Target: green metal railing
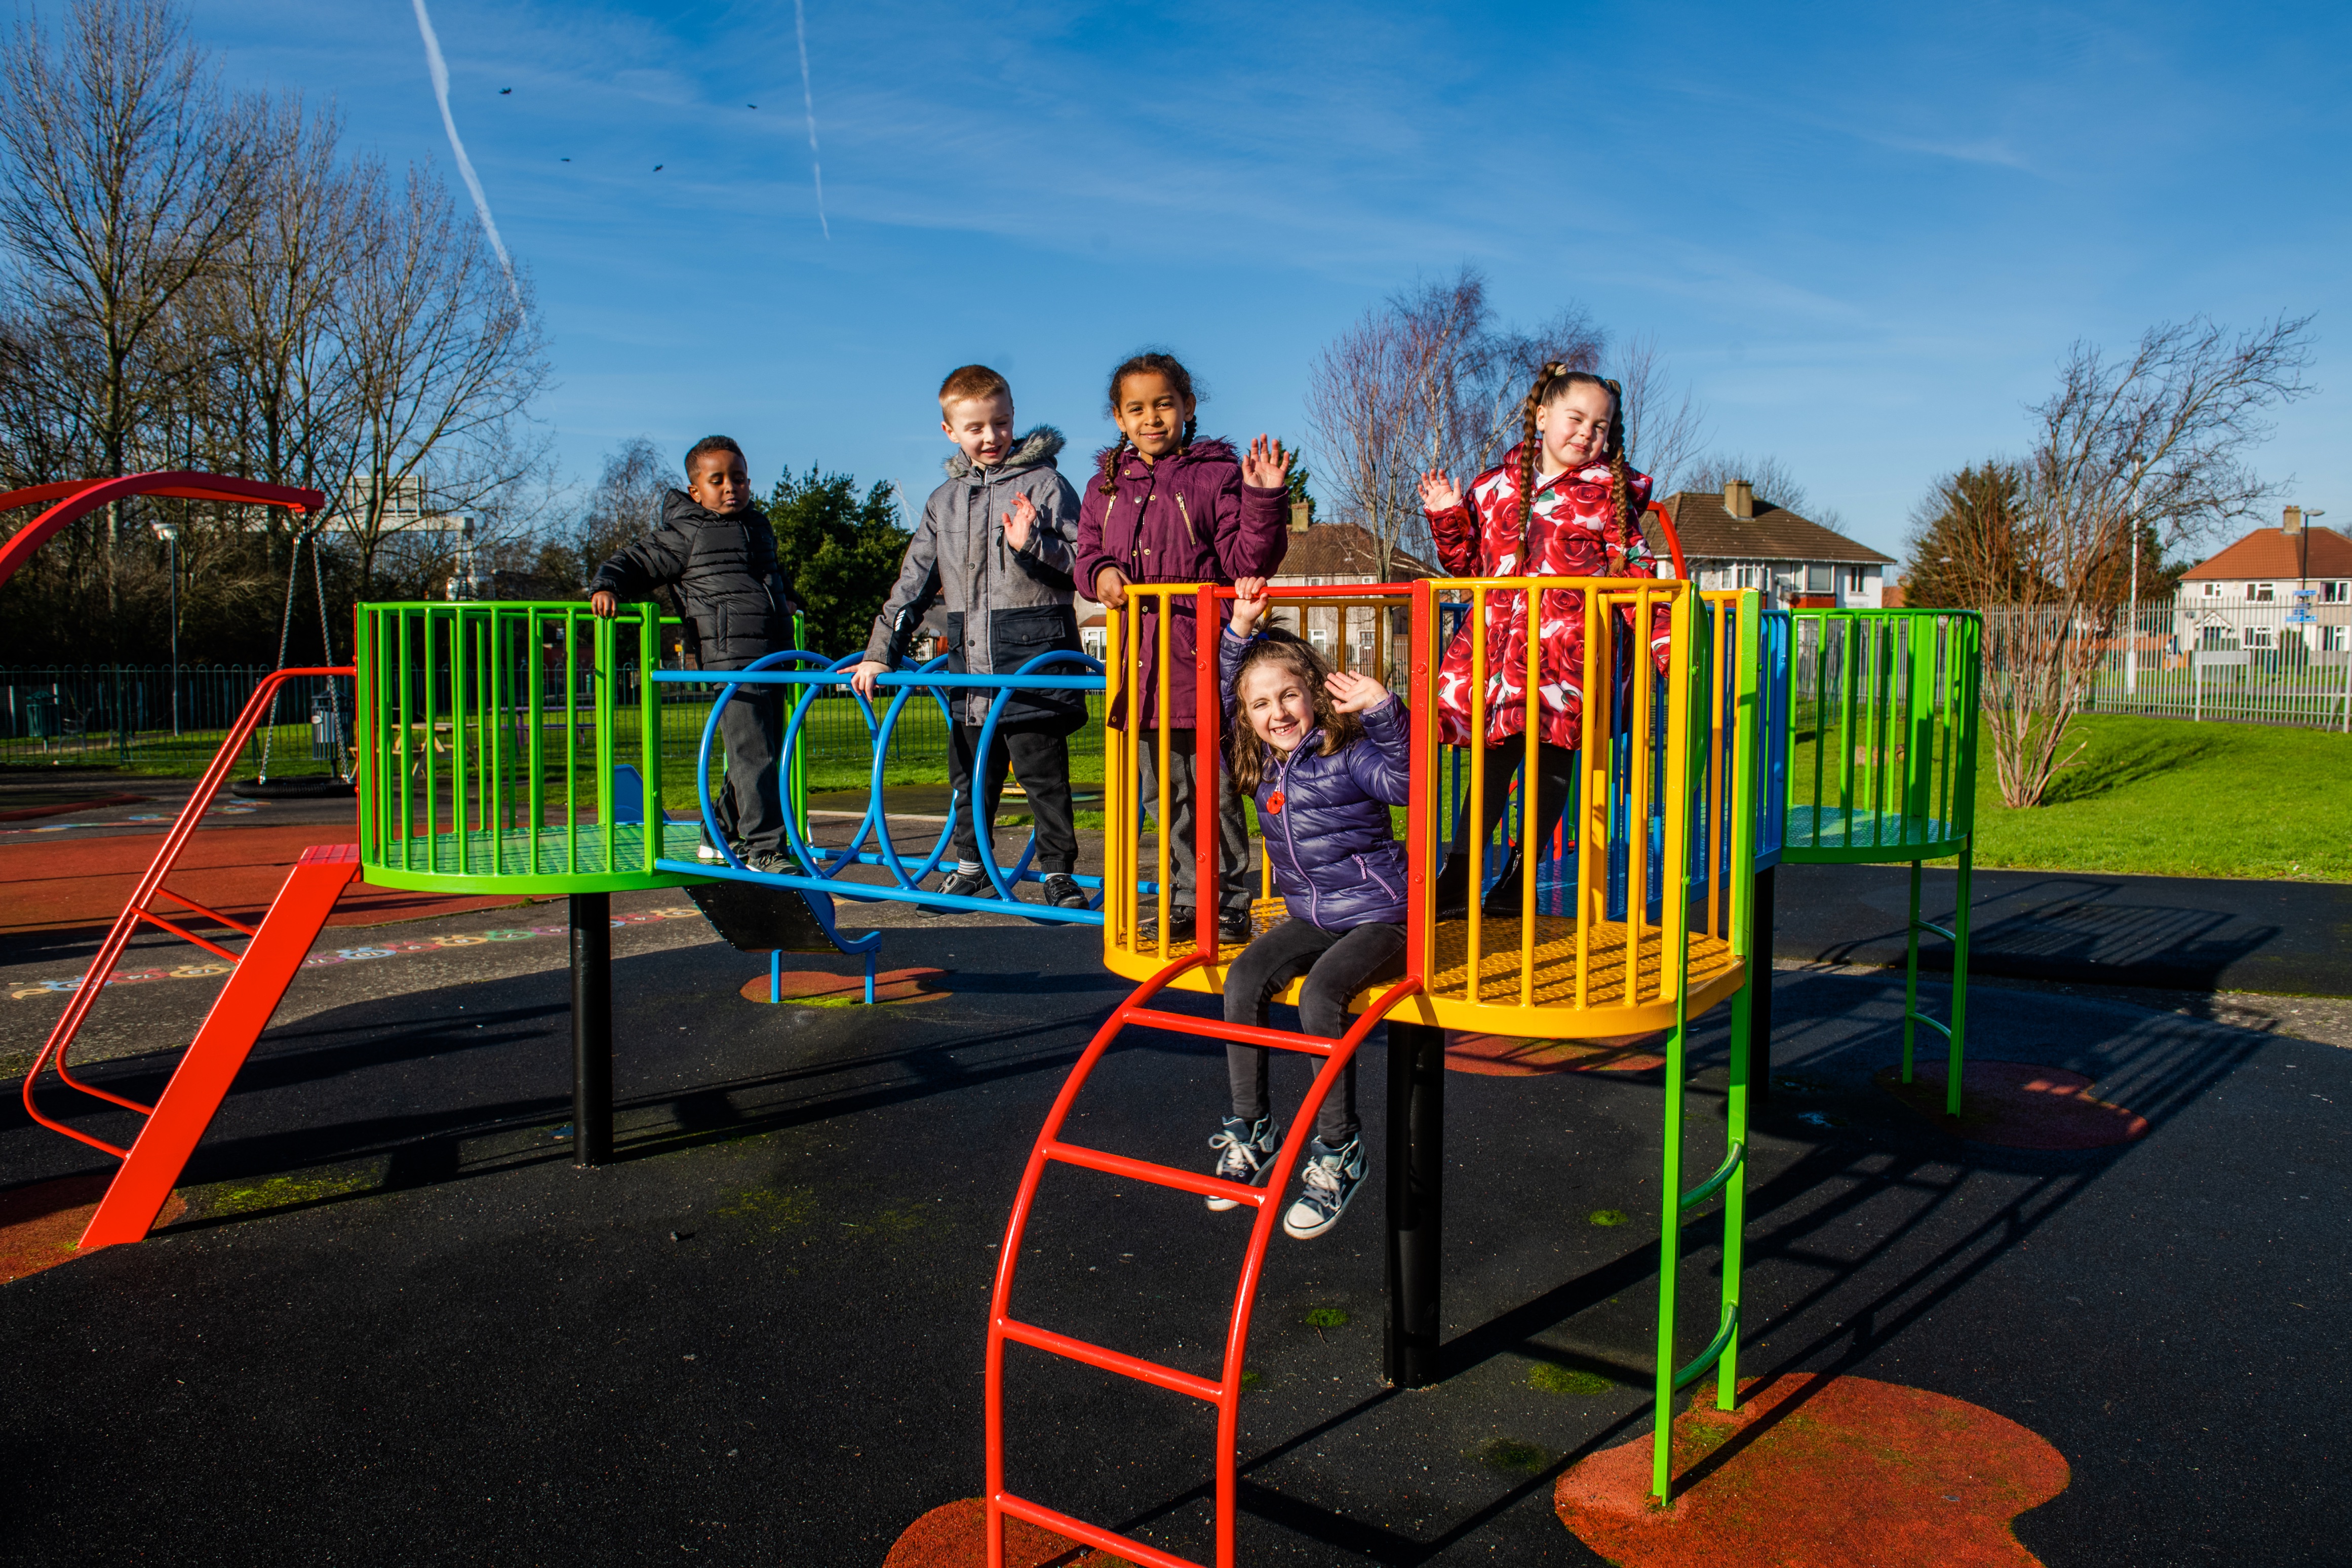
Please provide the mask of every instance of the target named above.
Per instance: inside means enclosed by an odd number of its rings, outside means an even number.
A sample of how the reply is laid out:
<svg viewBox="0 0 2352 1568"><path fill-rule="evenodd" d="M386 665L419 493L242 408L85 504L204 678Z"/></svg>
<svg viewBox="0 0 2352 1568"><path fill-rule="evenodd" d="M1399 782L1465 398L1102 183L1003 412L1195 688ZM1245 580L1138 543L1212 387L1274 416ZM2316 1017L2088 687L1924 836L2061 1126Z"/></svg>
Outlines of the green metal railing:
<svg viewBox="0 0 2352 1568"><path fill-rule="evenodd" d="M662 688L642 676L659 666L666 620L651 606L632 604L605 620L577 602L446 604L362 605L358 611L359 814L365 879L379 885L457 892L565 895L677 886L691 879L656 869L658 858L694 855L699 824L664 821Z"/></svg>
<svg viewBox="0 0 2352 1568"><path fill-rule="evenodd" d="M1978 613L1954 610L1801 609L1794 612L1788 817L1782 859L1796 863L1910 863L1902 1082L1912 1082L1916 1030L1923 1025L1944 1037L1948 1047L1947 1113L1958 1115L1964 1046L1982 631ZM1953 998L1948 1026L1917 1010L1919 945L1923 933L1951 942ZM1919 918L1923 862L1947 858L1957 860L1956 913L1949 929Z"/></svg>

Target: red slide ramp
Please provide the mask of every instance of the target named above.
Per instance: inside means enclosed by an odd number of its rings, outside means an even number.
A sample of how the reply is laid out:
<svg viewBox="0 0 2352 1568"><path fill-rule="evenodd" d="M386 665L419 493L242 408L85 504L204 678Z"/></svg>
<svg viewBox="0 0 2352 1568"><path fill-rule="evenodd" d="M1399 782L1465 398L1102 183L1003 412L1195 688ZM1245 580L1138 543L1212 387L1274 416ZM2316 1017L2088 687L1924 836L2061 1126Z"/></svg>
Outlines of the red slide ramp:
<svg viewBox="0 0 2352 1568"><path fill-rule="evenodd" d="M361 868L357 845L318 846L304 851L258 927L247 926L165 888L165 880L226 777L241 747L284 681L301 677L352 675L351 667L280 669L257 686L93 958L86 976L25 1076L22 1100L32 1121L123 1162L79 1244L87 1248L144 1237L336 902ZM73 1040L104 990L130 941L142 925L154 925L230 963L234 970L158 1101L151 1107L74 1077L67 1058ZM68 1089L146 1117L141 1132L126 1149L43 1113L35 1096L45 1068ZM247 937L242 955L193 931L153 907L162 899Z"/></svg>
<svg viewBox="0 0 2352 1568"><path fill-rule="evenodd" d="M985 1384L987 1552L988 1568L1004 1568L1004 1519L1009 1514L1149 1568L1201 1568L1189 1561L1007 1491L1004 1479L1003 1383L1005 1344L1018 1343L1197 1398L1216 1407L1215 1479L1216 1563L1225 1568L1234 1563L1238 1423L1244 1352L1263 1263L1291 1178L1326 1097L1363 1041L1393 1007L1420 991L1423 982L1411 974L1388 988L1338 1040L1151 1009L1145 1005L1164 986L1201 961L1186 955L1142 984L1104 1023L1076 1064L1045 1120L1024 1173L1002 1246L990 1311ZM1017 1262L1038 1184L1049 1162L1068 1164L1206 1196L1222 1196L1256 1210L1229 1319L1220 1378L1215 1381L1059 1333L1012 1317L1012 1296ZM1325 1059L1294 1116L1265 1185L1253 1186L1060 1141L1061 1130L1088 1077L1114 1039L1131 1026L1320 1056Z"/></svg>

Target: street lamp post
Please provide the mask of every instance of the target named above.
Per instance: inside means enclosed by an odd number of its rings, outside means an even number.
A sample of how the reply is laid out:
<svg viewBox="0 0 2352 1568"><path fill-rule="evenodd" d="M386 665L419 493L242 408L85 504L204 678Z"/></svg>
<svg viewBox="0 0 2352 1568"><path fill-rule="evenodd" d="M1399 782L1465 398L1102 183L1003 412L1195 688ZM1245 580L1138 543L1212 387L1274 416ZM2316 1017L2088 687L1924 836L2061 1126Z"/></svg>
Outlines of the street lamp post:
<svg viewBox="0 0 2352 1568"><path fill-rule="evenodd" d="M170 693L173 737L177 739L181 734L180 708L177 605L176 601L176 542L180 532L180 526L172 521L159 520L152 523L152 532L167 545L171 656Z"/></svg>

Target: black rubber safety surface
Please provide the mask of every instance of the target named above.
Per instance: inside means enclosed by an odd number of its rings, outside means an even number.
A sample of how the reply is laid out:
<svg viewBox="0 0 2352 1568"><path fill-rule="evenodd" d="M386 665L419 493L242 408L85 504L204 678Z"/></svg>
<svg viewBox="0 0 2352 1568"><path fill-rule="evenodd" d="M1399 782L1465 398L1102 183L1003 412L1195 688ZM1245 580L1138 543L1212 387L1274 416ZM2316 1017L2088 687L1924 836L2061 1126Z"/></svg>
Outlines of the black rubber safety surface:
<svg viewBox="0 0 2352 1568"><path fill-rule="evenodd" d="M877 1563L906 1524L982 1487L982 1341L990 1276L1018 1169L1070 1060L1122 985L1101 975L1085 935L1014 927L897 937L886 959L953 970L950 999L869 1010L756 1006L734 995L753 963L717 943L616 963L620 1162L591 1172L568 1164L568 1026L561 972L348 1007L268 1034L187 1178L192 1214L168 1233L0 1288L13 1366L0 1410L0 1557L48 1563ZM2346 1122L2352 1054L2092 999L1976 989L1977 1053L2072 1067L2155 1123L2144 1141L2092 1153L2028 1154L1954 1142L1869 1084L1895 1051L1899 982L1790 973L1778 983L1777 1094L1756 1135L1747 1368L1849 1371L1969 1399L2032 1427L2067 1456L2073 1482L2018 1531L2047 1564L2326 1562L2352 1499ZM1561 1466L1647 1431L1662 1092L1654 1073L1448 1078L1446 1382L1410 1394L1380 1384L1381 1193L1377 1170L1336 1233L1312 1245L1276 1240L1249 1352L1261 1381L1244 1403L1244 1563L1595 1563L1549 1507ZM1212 1373L1246 1212L1064 1169L1045 1185L1016 1306L1031 1321ZM1040 1499L1203 1556L1209 1414L1186 1399L1014 1351L1012 1482ZM1139 1036L1105 1064L1068 1136L1176 1163L1205 1162L1224 1074L1208 1042ZM1720 1150L1721 1014L1702 1026L1688 1148L1694 1183ZM0 1125L0 1181L11 1185L94 1167L23 1120ZM1702 1216L1686 1236L1683 1354L1713 1329L1714 1225ZM1590 1395L1535 1387L1545 1364L1603 1380ZM156 1087L153 1058L96 1069L132 1091ZM1377 1049L1360 1095L1371 1128L1384 1113ZM1295 1104L1303 1068L1277 1072L1277 1104Z"/></svg>
<svg viewBox="0 0 2352 1568"><path fill-rule="evenodd" d="M2352 996L2352 884L2269 880L2233 880L1977 869L1973 876L1970 973L2110 985ZM1904 963L1909 871L1906 866L1785 865L1777 873L1776 957L1875 965ZM1955 904L1956 873L1937 867L1923 873L1922 918L1949 927ZM1948 972L1950 945L1932 936L1922 939L1923 965Z"/></svg>

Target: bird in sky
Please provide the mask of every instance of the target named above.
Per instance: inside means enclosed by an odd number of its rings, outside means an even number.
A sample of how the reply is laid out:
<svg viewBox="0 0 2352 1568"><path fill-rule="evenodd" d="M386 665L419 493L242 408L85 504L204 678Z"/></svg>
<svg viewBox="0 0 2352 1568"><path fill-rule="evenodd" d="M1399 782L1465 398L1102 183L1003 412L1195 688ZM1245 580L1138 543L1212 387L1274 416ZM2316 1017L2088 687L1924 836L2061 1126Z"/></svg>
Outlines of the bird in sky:
<svg viewBox="0 0 2352 1568"><path fill-rule="evenodd" d="M568 156L560 159L560 161L568 163L572 161Z"/></svg>
<svg viewBox="0 0 2352 1568"><path fill-rule="evenodd" d="M756 110L759 106L755 104L748 104L746 108Z"/></svg>
<svg viewBox="0 0 2352 1568"><path fill-rule="evenodd" d="M512 89L509 87L499 89L499 93L501 96L512 94Z"/></svg>
<svg viewBox="0 0 2352 1568"><path fill-rule="evenodd" d="M662 164L654 165L654 172L661 172L667 166Z"/></svg>

